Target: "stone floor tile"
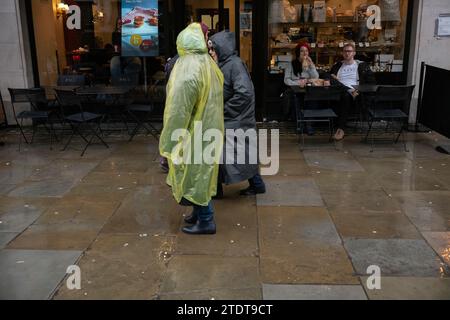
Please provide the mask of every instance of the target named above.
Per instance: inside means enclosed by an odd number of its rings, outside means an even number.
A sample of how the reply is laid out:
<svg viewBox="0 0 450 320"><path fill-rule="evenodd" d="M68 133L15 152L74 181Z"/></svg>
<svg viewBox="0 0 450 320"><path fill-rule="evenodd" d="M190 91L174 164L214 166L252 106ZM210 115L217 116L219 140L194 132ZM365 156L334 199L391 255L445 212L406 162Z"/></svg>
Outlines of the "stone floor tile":
<svg viewBox="0 0 450 320"><path fill-rule="evenodd" d="M202 290L218 290L243 289L260 288L260 283L257 258L247 257L228 257L197 255L174 256L169 263L167 273L161 287L161 294L166 294L170 293L177 294L194 292L199 290L199 283Z"/></svg>
<svg viewBox="0 0 450 320"><path fill-rule="evenodd" d="M424 232L423 235L426 240L431 247L435 250L444 262L450 267L450 232Z"/></svg>
<svg viewBox="0 0 450 320"><path fill-rule="evenodd" d="M263 296L264 300L368 300L363 288L359 285L281 285L263 284Z"/></svg>
<svg viewBox="0 0 450 320"><path fill-rule="evenodd" d="M347 239L345 242L345 247L351 258L353 264L357 273L363 276L367 274L367 267L374 265L380 267L382 276L429 277L437 277L445 275L442 269L442 262L433 250L428 245L424 240L386 239Z"/></svg>
<svg viewBox="0 0 450 320"><path fill-rule="evenodd" d="M158 296L160 285L165 273L167 264L170 260L173 252L174 242L173 238L167 237L154 237L150 235L128 234L101 234L91 247L84 255L77 265L81 268L81 290L68 290L66 286L62 285L54 296L55 300L82 299L96 300L101 299L153 299Z"/></svg>
<svg viewBox="0 0 450 320"><path fill-rule="evenodd" d="M363 277L362 280L369 299L374 300L450 300L450 279L446 278L437 278L403 277L381 277L381 290L374 289L372 290L367 289L367 278Z"/></svg>
<svg viewBox="0 0 450 320"><path fill-rule="evenodd" d="M74 265L82 253L81 251L63 251L19 250L0 250L0 282L0 299L17 300L36 300L49 299L66 274L66 271L69 266Z"/></svg>
<svg viewBox="0 0 450 320"><path fill-rule="evenodd" d="M312 178L307 178L291 176L292 177L274 177L266 178L266 188L268 192L264 194L257 194L257 206L304 206L308 207L313 206L324 206L324 204L319 189Z"/></svg>

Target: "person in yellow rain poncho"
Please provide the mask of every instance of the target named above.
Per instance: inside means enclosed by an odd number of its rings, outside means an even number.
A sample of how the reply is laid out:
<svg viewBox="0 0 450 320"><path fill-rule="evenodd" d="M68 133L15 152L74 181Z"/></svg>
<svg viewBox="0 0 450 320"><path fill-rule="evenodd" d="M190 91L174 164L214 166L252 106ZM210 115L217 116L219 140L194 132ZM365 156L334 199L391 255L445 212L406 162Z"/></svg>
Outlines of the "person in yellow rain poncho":
<svg viewBox="0 0 450 320"><path fill-rule="evenodd" d="M207 28L197 23L193 23L181 32L177 39L177 48L179 57L173 69L167 85L167 96L164 117L164 128L161 134L160 143L160 154L168 159L169 171L167 182L171 187L175 200L182 205L193 205L194 209L191 215L184 220L192 225L183 228L183 232L190 234L216 234L216 228L211 200L216 193L219 165L223 144L224 123L223 98L223 75L214 60L209 56L207 46Z"/></svg>

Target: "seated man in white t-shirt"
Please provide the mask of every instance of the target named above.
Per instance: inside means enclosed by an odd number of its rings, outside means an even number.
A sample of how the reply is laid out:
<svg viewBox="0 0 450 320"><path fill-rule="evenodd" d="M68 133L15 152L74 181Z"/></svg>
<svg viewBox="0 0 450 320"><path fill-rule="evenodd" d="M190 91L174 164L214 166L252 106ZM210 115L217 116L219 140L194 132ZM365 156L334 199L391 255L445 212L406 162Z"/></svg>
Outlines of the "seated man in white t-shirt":
<svg viewBox="0 0 450 320"><path fill-rule="evenodd" d="M370 84L375 84L375 78L368 64L354 59L356 52L354 43L347 43L343 49L343 61L336 63L332 68L330 73L333 80L333 85L339 84L346 87L347 92L343 94L340 107L338 111L338 128L333 138L338 141L343 139L345 135L344 129L347 121L349 111L354 103L355 99L360 94L353 87L357 85Z"/></svg>

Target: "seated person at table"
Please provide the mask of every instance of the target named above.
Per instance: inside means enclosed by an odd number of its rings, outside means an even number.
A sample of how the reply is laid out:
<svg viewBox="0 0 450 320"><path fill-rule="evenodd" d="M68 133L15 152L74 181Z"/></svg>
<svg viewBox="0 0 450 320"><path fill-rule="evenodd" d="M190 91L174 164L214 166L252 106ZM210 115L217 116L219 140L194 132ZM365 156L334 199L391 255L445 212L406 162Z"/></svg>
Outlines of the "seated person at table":
<svg viewBox="0 0 450 320"><path fill-rule="evenodd" d="M137 57L126 57L114 56L111 60L110 64L111 80L112 85L119 85L124 77L132 82L139 82L139 77L141 70L141 60ZM136 85L139 83L132 83Z"/></svg>
<svg viewBox="0 0 450 320"><path fill-rule="evenodd" d="M319 75L313 62L309 55L310 50L310 46L305 42L300 42L295 49L295 54L296 58L288 65L285 71L284 81L285 85L289 87L296 86L304 86L305 84L301 84L301 80L303 79L307 80L318 79ZM292 103L286 103L287 108L283 111L286 116L292 115L295 120L295 108L292 108ZM293 98L291 90L289 98ZM293 99L288 99L291 101Z"/></svg>
<svg viewBox="0 0 450 320"><path fill-rule="evenodd" d="M332 68L330 73L333 80L333 85L341 85L346 89L342 96L339 110L337 110L338 116L338 128L334 136L335 141L343 140L345 134L344 130L348 116L349 110L352 108L359 93L353 86L369 84L375 84L375 79L370 67L367 63L354 59L356 52L356 46L352 43L346 43L343 49L343 60L335 64Z"/></svg>
<svg viewBox="0 0 450 320"><path fill-rule="evenodd" d="M284 81L287 86L300 86L300 79L318 79L319 75L313 62L309 55L310 49L309 45L306 43L299 43L295 49L295 54L296 58L286 67Z"/></svg>

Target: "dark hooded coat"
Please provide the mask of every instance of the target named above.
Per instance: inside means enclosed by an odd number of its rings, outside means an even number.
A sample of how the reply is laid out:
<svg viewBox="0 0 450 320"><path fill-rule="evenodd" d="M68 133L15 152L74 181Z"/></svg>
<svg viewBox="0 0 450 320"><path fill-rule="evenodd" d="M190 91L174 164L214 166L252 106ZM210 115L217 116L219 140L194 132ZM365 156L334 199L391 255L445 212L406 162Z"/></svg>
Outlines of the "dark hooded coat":
<svg viewBox="0 0 450 320"><path fill-rule="evenodd" d="M255 108L255 96L254 87L249 73L246 66L237 54L234 33L224 31L214 35L210 38L212 42L218 58L218 64L224 76L224 113L225 129L241 129L245 131L252 129L256 131ZM248 165L250 145L248 138L243 141L234 141L234 149L230 148L230 140L226 138L224 145L224 156L228 148L228 152L234 152L235 160L237 155L237 150L244 148L246 155L246 164L225 164L221 166L220 175L223 183L228 184L232 184L247 180L256 175L259 171L259 167L257 163ZM256 148L251 152L258 152Z"/></svg>

